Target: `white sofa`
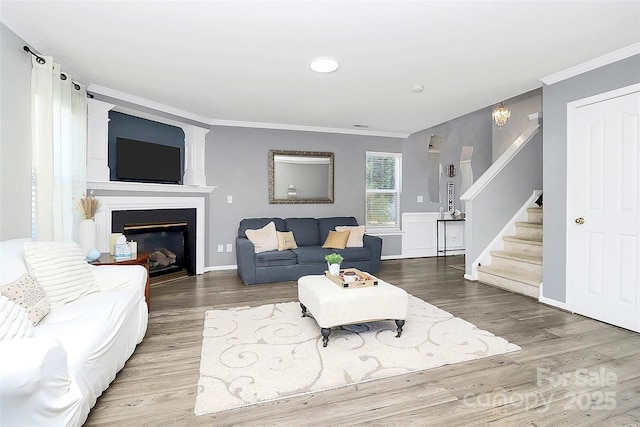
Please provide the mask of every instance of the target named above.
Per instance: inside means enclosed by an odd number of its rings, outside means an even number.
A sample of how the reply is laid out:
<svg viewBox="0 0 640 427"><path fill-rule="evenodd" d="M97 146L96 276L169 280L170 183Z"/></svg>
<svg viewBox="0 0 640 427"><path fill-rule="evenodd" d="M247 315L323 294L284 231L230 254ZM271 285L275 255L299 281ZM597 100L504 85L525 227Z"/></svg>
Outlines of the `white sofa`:
<svg viewBox="0 0 640 427"><path fill-rule="evenodd" d="M16 426L78 426L83 424L97 399L115 378L144 336L147 328L148 314L144 293L147 272L142 266L89 266L99 290L53 309L35 327L31 338L0 340L0 423L3 427ZM22 246L31 239L0 241L0 285L11 283L27 271Z"/></svg>

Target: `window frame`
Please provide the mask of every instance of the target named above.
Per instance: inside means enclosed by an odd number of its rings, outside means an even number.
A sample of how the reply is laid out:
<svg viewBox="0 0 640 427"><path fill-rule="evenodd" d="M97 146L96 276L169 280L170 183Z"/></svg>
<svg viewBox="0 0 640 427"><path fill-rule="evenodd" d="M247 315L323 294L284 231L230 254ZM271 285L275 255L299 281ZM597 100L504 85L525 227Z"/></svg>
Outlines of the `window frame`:
<svg viewBox="0 0 640 427"><path fill-rule="evenodd" d="M388 158L395 158L395 164L394 170L395 180L395 187L393 190L385 189L368 189L366 175L365 176L365 225L367 232L377 233L394 232L401 230L401 205L402 183L402 153L394 152L367 151L365 157L365 175L366 173L366 167L369 157ZM396 203L395 207L396 213L396 223L392 225L369 224L369 212L367 206L368 194L392 194L396 196Z"/></svg>

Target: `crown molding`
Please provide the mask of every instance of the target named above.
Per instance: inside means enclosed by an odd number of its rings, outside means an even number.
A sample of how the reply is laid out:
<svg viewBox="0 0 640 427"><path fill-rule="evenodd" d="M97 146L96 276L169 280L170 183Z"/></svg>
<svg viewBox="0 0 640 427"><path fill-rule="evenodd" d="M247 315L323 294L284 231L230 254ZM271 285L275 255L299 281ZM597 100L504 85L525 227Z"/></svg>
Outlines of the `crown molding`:
<svg viewBox="0 0 640 427"><path fill-rule="evenodd" d="M584 73L635 55L640 54L640 43L636 43L631 45L594 59L543 78L541 80L544 84L549 85L571 78Z"/></svg>
<svg viewBox="0 0 640 427"><path fill-rule="evenodd" d="M210 119L206 117L180 109L123 92L94 84L89 84L87 87L87 92L112 98L157 111L204 124L210 124Z"/></svg>
<svg viewBox="0 0 640 427"><path fill-rule="evenodd" d="M164 113L180 118L186 119L211 126L222 126L248 128L255 128L298 131L358 135L397 138L406 138L411 134L407 132L379 131L366 129L339 128L327 127L258 122L227 120L213 119L133 95L116 90L93 84L89 84L87 91L91 93L100 95ZM140 116L143 112L136 112L130 107L116 106L113 110ZM144 117L158 122L158 117L150 116ZM169 122L161 119L162 122Z"/></svg>
<svg viewBox="0 0 640 427"><path fill-rule="evenodd" d="M355 135L371 136L397 138L406 138L411 134L407 132L381 131L362 129L340 128L300 125L256 122L225 120L212 119L210 124L216 126L242 127L247 128L257 128L283 130L303 131L310 132L333 133Z"/></svg>

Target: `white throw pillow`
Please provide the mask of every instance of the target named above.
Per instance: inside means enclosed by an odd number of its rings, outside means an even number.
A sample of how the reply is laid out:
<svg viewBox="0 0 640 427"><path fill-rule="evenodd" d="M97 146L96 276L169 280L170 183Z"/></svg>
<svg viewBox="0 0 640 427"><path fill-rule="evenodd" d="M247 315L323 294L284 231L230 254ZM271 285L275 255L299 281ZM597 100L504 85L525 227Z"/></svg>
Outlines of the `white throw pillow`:
<svg viewBox="0 0 640 427"><path fill-rule="evenodd" d="M335 229L337 231L348 231L350 232L346 247L363 247L363 237L365 233L365 225L360 225L358 226L336 226Z"/></svg>
<svg viewBox="0 0 640 427"><path fill-rule="evenodd" d="M24 309L10 300L5 296L0 296L0 340L6 340L27 338L32 337L35 331L33 325Z"/></svg>
<svg viewBox="0 0 640 427"><path fill-rule="evenodd" d="M257 253L278 250L278 241L275 223L271 220L267 225L260 229L254 230L248 228L245 232L246 236L254 245L254 252Z"/></svg>
<svg viewBox="0 0 640 427"><path fill-rule="evenodd" d="M99 291L84 254L79 245L74 242L31 242L24 245L24 257L30 274L36 278L47 294L52 309L56 308L91 293Z"/></svg>

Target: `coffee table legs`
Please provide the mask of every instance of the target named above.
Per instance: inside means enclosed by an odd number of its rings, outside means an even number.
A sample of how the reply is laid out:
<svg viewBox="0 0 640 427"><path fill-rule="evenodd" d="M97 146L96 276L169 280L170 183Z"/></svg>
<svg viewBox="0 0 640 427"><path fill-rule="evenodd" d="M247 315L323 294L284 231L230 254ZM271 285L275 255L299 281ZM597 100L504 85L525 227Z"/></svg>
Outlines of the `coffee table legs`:
<svg viewBox="0 0 640 427"><path fill-rule="evenodd" d="M323 338L323 347L327 347L328 343L328 340L332 330L331 328L321 328L321 334ZM397 328L397 333L396 338L400 338L405 324L405 320L397 319L395 321ZM302 313L302 317L307 317L307 309L304 304L300 303Z"/></svg>
<svg viewBox="0 0 640 427"><path fill-rule="evenodd" d="M323 339L323 347L326 347L328 343L328 339L330 334L331 334L331 328L321 328L321 332Z"/></svg>
<svg viewBox="0 0 640 427"><path fill-rule="evenodd" d="M397 328L397 333L396 338L400 338L402 333L403 327L405 323L405 320L401 320L397 319L395 321Z"/></svg>

